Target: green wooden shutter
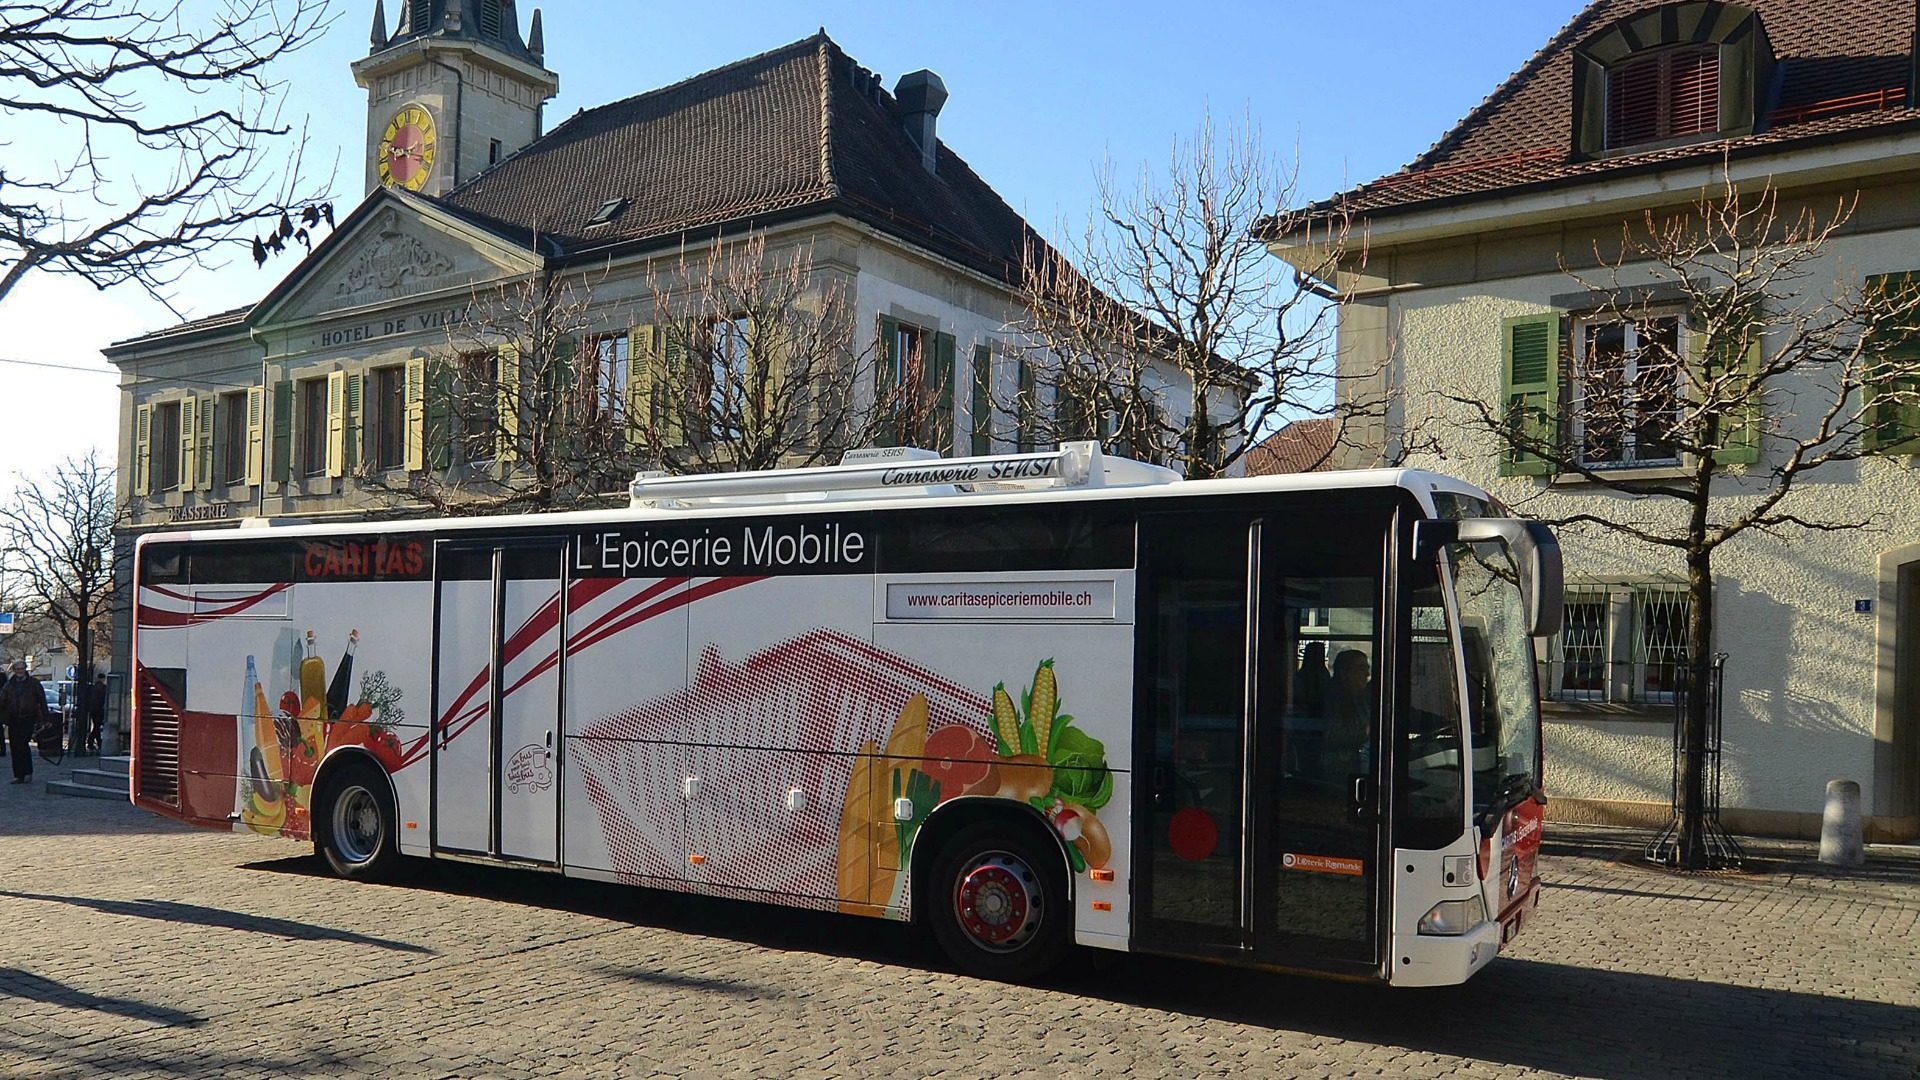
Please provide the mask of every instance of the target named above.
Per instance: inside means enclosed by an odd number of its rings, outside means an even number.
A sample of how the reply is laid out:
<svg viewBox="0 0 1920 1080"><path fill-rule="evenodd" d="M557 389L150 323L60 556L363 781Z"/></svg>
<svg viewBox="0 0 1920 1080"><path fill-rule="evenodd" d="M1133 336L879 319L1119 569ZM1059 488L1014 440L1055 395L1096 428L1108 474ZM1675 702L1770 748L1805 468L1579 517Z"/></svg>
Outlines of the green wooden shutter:
<svg viewBox="0 0 1920 1080"><path fill-rule="evenodd" d="M249 485L260 485L263 481L266 420L265 413L265 387L252 387L247 390L246 406L247 410L246 422L247 426L245 482Z"/></svg>
<svg viewBox="0 0 1920 1080"><path fill-rule="evenodd" d="M1688 363L1695 368L1694 384L1704 389L1729 378L1729 388L1749 385L1759 371L1763 355L1761 331L1756 324L1749 332L1745 344L1737 339L1734 329L1738 318L1717 312L1709 317L1689 320ZM1759 459L1763 420L1763 397L1758 386L1753 386L1753 393L1741 402L1729 404L1718 414L1714 460L1721 464L1756 464ZM1723 342L1706 342L1707 331L1716 323L1721 327ZM1726 303L1728 298L1720 297L1713 303Z"/></svg>
<svg viewBox="0 0 1920 1080"><path fill-rule="evenodd" d="M1863 388L1863 442L1867 449L1883 454L1920 454L1920 338L1870 328L1869 373ZM1883 299L1888 293L1901 294L1920 285L1915 279L1919 272L1868 277L1865 288L1870 300Z"/></svg>
<svg viewBox="0 0 1920 1080"><path fill-rule="evenodd" d="M1506 319L1502 324L1501 411L1510 436L1501 438L1499 476L1545 476L1556 472L1553 460L1514 445L1514 438L1558 446L1560 370L1559 362L1561 317L1556 313Z"/></svg>
<svg viewBox="0 0 1920 1080"><path fill-rule="evenodd" d="M896 417L899 404L893 400L899 388L896 384L896 370L898 362L895 356L898 341L900 325L898 320L888 317L881 317L878 324L876 346L874 356L874 400L876 412L886 418ZM879 437L874 440L876 445L891 446L898 442L897 433L898 423L890 420L881 425Z"/></svg>
<svg viewBox="0 0 1920 1080"><path fill-rule="evenodd" d="M429 371L426 401L426 454L430 469L445 470L451 466L452 428L452 400L454 391L451 364L444 362L433 362Z"/></svg>
<svg viewBox="0 0 1920 1080"><path fill-rule="evenodd" d="M971 453L977 457L992 454L992 407L991 402L992 350L989 344L980 344L974 349L970 410L971 432Z"/></svg>
<svg viewBox="0 0 1920 1080"><path fill-rule="evenodd" d="M135 417L133 492L136 496L147 496L150 491L151 465L151 444L152 404L136 406Z"/></svg>
<svg viewBox="0 0 1920 1080"><path fill-rule="evenodd" d="M1017 450L1022 453L1032 453L1035 449L1038 406L1036 373L1029 358L1024 354L1019 357L1017 364Z"/></svg>
<svg viewBox="0 0 1920 1080"><path fill-rule="evenodd" d="M364 390L365 374L358 372L347 373L345 380L345 411L343 441L343 470L346 475L354 475L358 470L363 456L362 447L364 436Z"/></svg>
<svg viewBox="0 0 1920 1080"><path fill-rule="evenodd" d="M410 471L422 471L426 466L426 378L425 359L416 357L408 360L405 366L403 397L405 413L405 466Z"/></svg>
<svg viewBox="0 0 1920 1080"><path fill-rule="evenodd" d="M197 487L203 490L210 490L214 484L216 408L216 398L212 395L202 395L198 405L198 444Z"/></svg>
<svg viewBox="0 0 1920 1080"><path fill-rule="evenodd" d="M346 410L346 373L341 370L328 373L326 381L326 395L327 436L325 462L325 472L328 477L335 478L342 476L344 471Z"/></svg>
<svg viewBox="0 0 1920 1080"><path fill-rule="evenodd" d="M626 399L628 417L627 446L639 450L646 447L655 422L653 410L653 390L656 373L657 355L656 351L657 329L653 324L634 326L629 332L629 360Z"/></svg>
<svg viewBox="0 0 1920 1080"><path fill-rule="evenodd" d="M652 390L656 397L664 396L661 412L664 444L670 448L682 446L686 439L685 420L689 411L693 409L692 382L689 377L687 345L692 328L684 325L662 326L657 330L656 343L661 351L664 386L657 386ZM705 407L702 403L699 414L704 415Z"/></svg>
<svg viewBox="0 0 1920 1080"><path fill-rule="evenodd" d="M494 457L496 461L509 462L516 459L520 432L520 417L521 365L517 343L509 342L502 345L498 351L495 371L494 430L495 436Z"/></svg>
<svg viewBox="0 0 1920 1080"><path fill-rule="evenodd" d="M935 425L936 448L943 454L952 455L956 444L954 418L956 340L952 334L936 334L935 347L934 376L936 380Z"/></svg>
<svg viewBox="0 0 1920 1080"><path fill-rule="evenodd" d="M177 468L174 485L181 490L192 490L196 486L195 471L198 460L198 448L197 398L189 394L179 402L179 434Z"/></svg>
<svg viewBox="0 0 1920 1080"><path fill-rule="evenodd" d="M272 447L271 476L274 481L283 484L289 483L292 474L294 395L294 384L292 379L283 379L273 385Z"/></svg>

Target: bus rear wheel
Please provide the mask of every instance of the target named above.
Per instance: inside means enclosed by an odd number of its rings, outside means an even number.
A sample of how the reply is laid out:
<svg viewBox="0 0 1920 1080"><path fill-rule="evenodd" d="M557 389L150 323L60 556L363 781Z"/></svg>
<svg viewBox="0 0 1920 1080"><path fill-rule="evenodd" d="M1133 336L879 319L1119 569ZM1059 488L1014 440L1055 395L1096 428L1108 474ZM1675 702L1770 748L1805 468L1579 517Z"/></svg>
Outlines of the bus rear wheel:
<svg viewBox="0 0 1920 1080"><path fill-rule="evenodd" d="M933 859L929 917L936 940L959 968L970 975L1009 982L1028 982L1043 976L1060 961L1069 943L1070 904L1062 859L1025 833L1001 823L981 822L959 830Z"/></svg>
<svg viewBox="0 0 1920 1080"><path fill-rule="evenodd" d="M347 765L327 783L320 811L313 818L316 849L337 876L358 880L376 880L389 876L398 862L396 814L389 784L377 768L363 762Z"/></svg>

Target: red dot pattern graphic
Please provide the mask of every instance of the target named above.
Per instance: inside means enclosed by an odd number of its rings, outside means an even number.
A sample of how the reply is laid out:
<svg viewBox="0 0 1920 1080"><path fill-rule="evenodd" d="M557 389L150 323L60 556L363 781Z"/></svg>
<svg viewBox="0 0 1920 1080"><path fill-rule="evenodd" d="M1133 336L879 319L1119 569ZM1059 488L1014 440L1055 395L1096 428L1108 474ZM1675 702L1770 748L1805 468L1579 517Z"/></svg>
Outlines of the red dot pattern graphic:
<svg viewBox="0 0 1920 1080"><path fill-rule="evenodd" d="M770 892L830 909L837 898L838 833L846 787L861 745L869 740L883 749L902 706L916 692L929 699L929 728L962 723L986 736L990 704L984 697L894 653L833 629L818 628L732 662L709 644L700 654L689 686L602 718L583 729L584 776L620 880L668 886L683 875L703 892L760 896ZM693 800L682 799L681 780L688 775L700 777L700 791ZM807 803L799 812L788 808L788 791L804 791ZM687 864L688 852L706 857L699 866Z"/></svg>

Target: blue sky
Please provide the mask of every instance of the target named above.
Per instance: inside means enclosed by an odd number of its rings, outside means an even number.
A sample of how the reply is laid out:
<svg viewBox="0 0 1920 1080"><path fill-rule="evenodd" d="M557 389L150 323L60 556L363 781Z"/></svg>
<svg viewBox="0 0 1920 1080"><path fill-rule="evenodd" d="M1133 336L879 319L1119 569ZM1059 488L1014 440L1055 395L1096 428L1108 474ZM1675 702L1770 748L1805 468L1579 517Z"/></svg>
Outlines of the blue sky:
<svg viewBox="0 0 1920 1080"><path fill-rule="evenodd" d="M1394 170L1425 149L1508 76L1583 6L1578 0L1373 0L1161 4L1138 2L1043 4L978 0L965 4L803 3L743 0L718 6L565 1L543 4L548 66L560 74L562 92L548 107L549 127L578 110L648 90L826 29L842 48L892 85L902 73L925 67L940 73L952 95L940 118L940 137L1042 232L1055 236L1089 210L1097 164L1108 158L1121 175L1164 162L1174 136L1190 132L1207 108L1221 118L1253 118L1271 150L1300 161L1302 194L1311 199ZM373 0L332 0L339 16L325 36L286 65L286 117L307 126L309 176L327 177L342 213L363 195L364 92L355 87L347 65L367 52ZM100 294L84 285L41 276L0 301L0 357L106 370L99 349L110 341L170 325L175 317L132 289ZM111 375L54 371L0 363L0 392L17 421L0 441L0 487L91 446L114 447L117 401ZM175 288L174 302L189 318L248 304L294 267L284 257L257 272L243 253L233 253L224 268L194 272ZM0 144L0 166L21 155L60 156L65 147ZM72 410L21 408L19 397L72 403ZM535 4L519 0L523 21Z"/></svg>

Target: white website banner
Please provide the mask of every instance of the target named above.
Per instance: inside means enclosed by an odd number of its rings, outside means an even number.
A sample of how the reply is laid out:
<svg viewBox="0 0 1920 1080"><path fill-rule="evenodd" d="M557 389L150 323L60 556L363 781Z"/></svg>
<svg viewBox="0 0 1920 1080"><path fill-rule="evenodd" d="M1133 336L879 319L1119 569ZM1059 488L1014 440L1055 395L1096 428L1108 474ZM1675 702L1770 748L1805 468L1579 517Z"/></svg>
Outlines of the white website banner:
<svg viewBox="0 0 1920 1080"><path fill-rule="evenodd" d="M970 620L1017 621L1108 620L1115 616L1115 583L1111 580L1037 580L998 583L973 581L963 582L921 581L888 583L886 594L886 618L895 620L963 621Z"/></svg>

